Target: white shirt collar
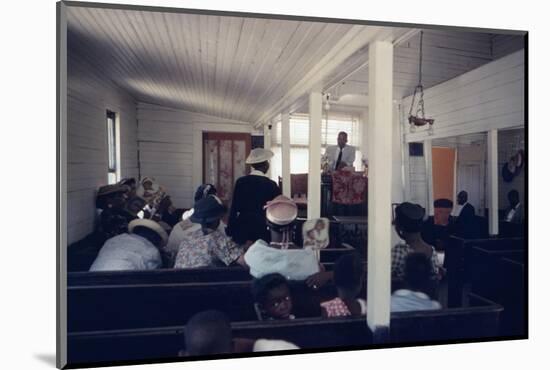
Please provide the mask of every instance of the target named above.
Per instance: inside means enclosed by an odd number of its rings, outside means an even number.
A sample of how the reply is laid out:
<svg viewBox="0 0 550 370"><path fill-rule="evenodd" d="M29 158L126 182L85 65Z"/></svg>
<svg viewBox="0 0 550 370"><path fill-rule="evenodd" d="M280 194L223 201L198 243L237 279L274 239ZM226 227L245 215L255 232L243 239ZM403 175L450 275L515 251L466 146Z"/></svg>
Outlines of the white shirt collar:
<svg viewBox="0 0 550 370"><path fill-rule="evenodd" d="M267 177L267 174L264 173L258 170L253 169L250 173L250 175L254 175L259 176Z"/></svg>

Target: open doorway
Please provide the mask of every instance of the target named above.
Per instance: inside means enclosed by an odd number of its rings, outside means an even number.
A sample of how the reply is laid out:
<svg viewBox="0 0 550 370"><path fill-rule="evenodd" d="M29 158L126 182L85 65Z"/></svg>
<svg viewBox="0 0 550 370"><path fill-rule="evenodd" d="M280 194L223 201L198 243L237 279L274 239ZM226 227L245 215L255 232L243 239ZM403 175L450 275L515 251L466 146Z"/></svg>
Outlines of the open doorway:
<svg viewBox="0 0 550 370"><path fill-rule="evenodd" d="M486 173L486 133L480 133L447 138L437 139L433 141L432 162L433 192L434 200L444 198L452 200L456 209L456 194L461 191L466 191L468 194L468 202L475 208L475 213L479 216L484 216L486 207L485 203Z"/></svg>

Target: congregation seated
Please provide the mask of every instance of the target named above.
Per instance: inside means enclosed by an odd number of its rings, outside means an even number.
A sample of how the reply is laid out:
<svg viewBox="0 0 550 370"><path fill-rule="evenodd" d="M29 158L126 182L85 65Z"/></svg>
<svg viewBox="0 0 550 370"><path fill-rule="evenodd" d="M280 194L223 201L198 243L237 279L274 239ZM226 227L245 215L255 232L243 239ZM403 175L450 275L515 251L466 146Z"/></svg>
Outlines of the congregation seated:
<svg viewBox="0 0 550 370"><path fill-rule="evenodd" d="M339 296L331 300L321 303L322 313L322 317L332 317L353 316L366 315L366 300L357 297L360 292L364 282L364 273L362 263L357 254L351 253L340 257L336 262L334 270L334 281Z"/></svg>
<svg viewBox="0 0 550 370"><path fill-rule="evenodd" d="M180 350L179 356L199 356L221 354L240 353L270 351L277 351L299 349L296 345L282 340L233 338L231 324L227 316L223 312L212 310L197 313L189 320L185 328L185 350Z"/></svg>
<svg viewBox="0 0 550 370"><path fill-rule="evenodd" d="M166 243L168 237L164 229L155 221L142 219L137 219L130 222L128 226L128 233L124 233L115 236L107 240L99 252L97 257L90 268L90 271L140 270L144 270L161 268L163 264L159 249Z"/></svg>
<svg viewBox="0 0 550 370"><path fill-rule="evenodd" d="M252 286L252 294L254 301L255 309L259 320L280 320L295 319L295 315L292 314L293 304L289 286L285 277L277 273L271 273L253 281Z"/></svg>
<svg viewBox="0 0 550 370"><path fill-rule="evenodd" d="M404 202L397 206L395 210L395 215L394 226L398 236L405 242L396 245L392 248L391 255L392 264L391 269L392 280L404 280L405 264L406 258L409 254L417 252L423 254L431 260L431 272L433 280L438 277L439 271L437 256L435 249L432 245L427 244L422 238L421 233L425 211L420 205Z"/></svg>
<svg viewBox="0 0 550 370"><path fill-rule="evenodd" d="M221 219L227 210L220 199L214 195L208 195L195 204L194 211L190 217L190 221L200 225L200 229L188 233L179 245L175 261L174 268L195 268L222 265L228 266L234 264L238 264L246 267L243 255L245 251L243 247L232 241L226 234L219 230Z"/></svg>
<svg viewBox="0 0 550 370"><path fill-rule="evenodd" d="M430 259L424 253L409 253L405 259L404 276L404 288L394 291L391 297L391 312L416 311L441 309L441 304L434 300L430 299L429 294L432 288L433 282L431 278L432 274L432 268Z"/></svg>

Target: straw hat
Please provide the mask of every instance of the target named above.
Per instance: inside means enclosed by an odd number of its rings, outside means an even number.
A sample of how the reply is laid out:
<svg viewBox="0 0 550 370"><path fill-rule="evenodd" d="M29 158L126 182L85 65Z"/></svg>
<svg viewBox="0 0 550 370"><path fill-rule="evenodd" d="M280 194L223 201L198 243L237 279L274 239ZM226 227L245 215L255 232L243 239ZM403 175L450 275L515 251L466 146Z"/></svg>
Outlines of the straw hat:
<svg viewBox="0 0 550 370"><path fill-rule="evenodd" d="M128 230L131 234L135 228L139 226L145 227L157 233L161 238L163 243L161 244L166 245L168 239L168 235L162 226L158 223L152 220L148 219L136 219L131 221L128 225Z"/></svg>
<svg viewBox="0 0 550 370"><path fill-rule="evenodd" d="M247 164L252 164L261 163L270 160L274 155L274 154L271 150L267 150L262 148L256 148L252 150L251 151L245 162Z"/></svg>
<svg viewBox="0 0 550 370"><path fill-rule="evenodd" d="M283 226L289 224L295 220L298 214L298 210L295 202L283 195L279 195L271 201L268 201L264 207L266 211L266 217L268 221L276 225Z"/></svg>

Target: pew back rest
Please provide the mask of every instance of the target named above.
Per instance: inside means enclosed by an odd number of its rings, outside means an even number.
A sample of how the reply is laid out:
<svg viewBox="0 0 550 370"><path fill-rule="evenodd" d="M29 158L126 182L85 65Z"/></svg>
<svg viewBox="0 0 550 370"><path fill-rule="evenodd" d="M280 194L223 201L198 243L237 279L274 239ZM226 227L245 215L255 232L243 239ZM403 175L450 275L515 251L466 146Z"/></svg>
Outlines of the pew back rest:
<svg viewBox="0 0 550 370"><path fill-rule="evenodd" d="M99 363L107 361L133 361L174 358L180 350L185 349L184 334L185 330L183 326L162 327L122 330L98 331L72 333L68 334L69 364L88 363ZM319 318L278 321L256 321L232 323L233 338L266 339L280 339L288 341L304 349L325 349L352 345L366 347L371 343L372 335L366 324L365 318L345 318L323 319Z"/></svg>
<svg viewBox="0 0 550 370"><path fill-rule="evenodd" d="M73 364L109 361L138 361L173 358L180 349L184 349L184 326L165 327L68 333L69 363ZM480 297L476 300L478 307L417 312L394 313L391 317L390 343L419 343L425 341L457 339L472 339L495 336L501 307ZM369 348L372 342L372 334L367 325L364 317L342 318L327 319L317 318L282 321L257 321L233 323L233 337L238 337L256 339L260 338L281 339L289 341L304 349L322 349L337 348L341 346L361 348Z"/></svg>
<svg viewBox="0 0 550 370"><path fill-rule="evenodd" d="M478 239L465 239L451 236L445 246L445 257L444 266L447 270L448 286L448 303L449 307L456 307L462 305L462 290L465 283L470 281L471 275L471 260L472 248L476 247L480 247L487 250L524 250L526 247L524 238L500 238Z"/></svg>
<svg viewBox="0 0 550 370"><path fill-rule="evenodd" d="M256 320L251 291L251 281L230 282L169 284L75 286L68 287L68 331L102 330L184 325L191 316L204 310L215 309L225 312L233 322ZM312 290L303 282L290 282L294 311L296 317L311 317L320 316L320 303L337 295L334 286L326 285L322 289Z"/></svg>
<svg viewBox="0 0 550 370"><path fill-rule="evenodd" d="M474 339L497 336L498 332L500 316L503 310L502 306L478 296L471 294L469 298L471 302L476 302L470 307L452 308L440 310L392 313L390 328L390 343L419 343L428 341L449 340Z"/></svg>

